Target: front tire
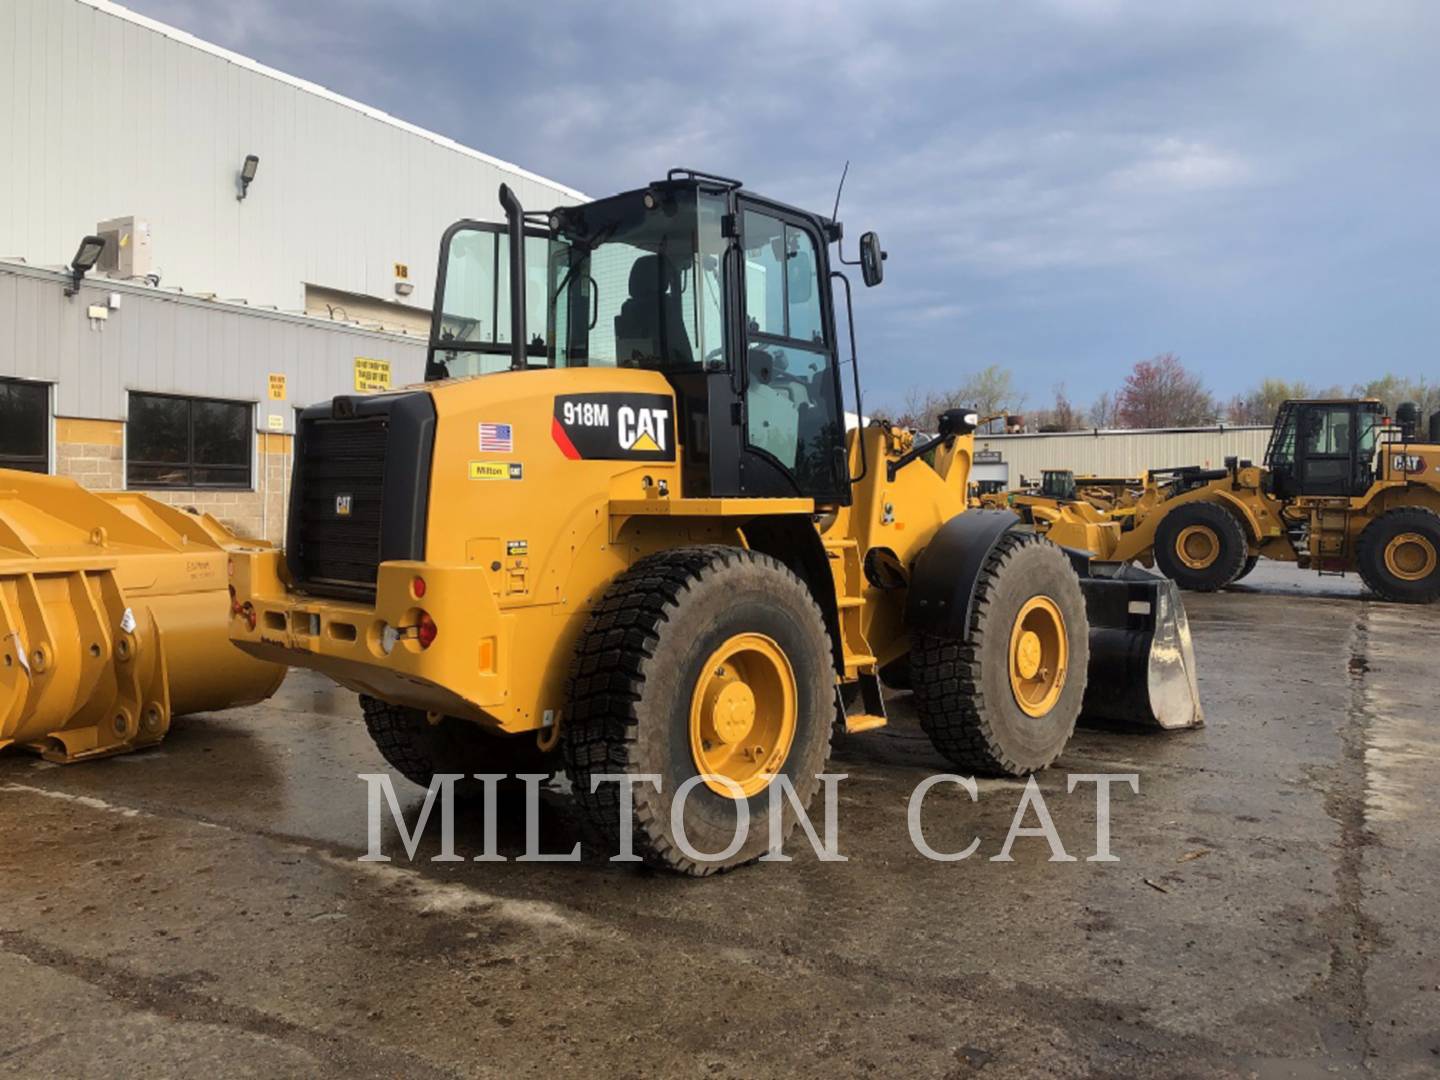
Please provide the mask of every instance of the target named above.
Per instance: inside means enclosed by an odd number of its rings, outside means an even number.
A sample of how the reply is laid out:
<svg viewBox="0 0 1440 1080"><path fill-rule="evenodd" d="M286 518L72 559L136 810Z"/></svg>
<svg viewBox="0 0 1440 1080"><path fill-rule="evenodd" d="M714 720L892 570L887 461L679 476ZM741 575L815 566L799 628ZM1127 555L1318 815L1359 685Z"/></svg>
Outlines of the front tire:
<svg viewBox="0 0 1440 1080"><path fill-rule="evenodd" d="M1155 560L1160 570L1184 590L1215 591L1229 585L1241 575L1249 554L1244 530L1236 516L1222 506L1208 502L1196 502L1181 506L1167 513L1157 529L1154 546Z"/></svg>
<svg viewBox="0 0 1440 1080"><path fill-rule="evenodd" d="M1357 547L1357 568L1366 585L1380 597L1392 601L1410 603L1430 603L1440 599L1440 515L1421 507L1406 507L1387 511L1368 525L1361 534Z"/></svg>
<svg viewBox="0 0 1440 1080"><path fill-rule="evenodd" d="M768 849L769 774L787 777L803 809L809 806L827 764L835 715L835 672L828 633L810 590L792 571L770 556L739 548L714 546L678 549L647 556L617 578L594 609L580 637L569 686L569 708L562 725L562 747L574 796L594 826L614 844L620 838L620 790L615 780L592 785L601 774L654 775L660 783L634 782L629 823L635 852L649 864L699 877L751 862ZM692 851L710 858L683 851L671 822L678 787L705 774L718 779L696 781L688 791L682 823ZM748 812L749 828L738 848L734 844L742 801ZM782 839L798 820L785 799Z"/></svg>
<svg viewBox="0 0 1440 1080"><path fill-rule="evenodd" d="M922 727L938 751L960 769L991 775L1022 776L1045 769L1058 758L1073 733L1084 697L1089 657L1088 623L1080 582L1063 551L1032 534L1012 531L1003 535L989 555L976 586L973 609L964 638L957 639L918 633L911 655L914 698Z"/></svg>

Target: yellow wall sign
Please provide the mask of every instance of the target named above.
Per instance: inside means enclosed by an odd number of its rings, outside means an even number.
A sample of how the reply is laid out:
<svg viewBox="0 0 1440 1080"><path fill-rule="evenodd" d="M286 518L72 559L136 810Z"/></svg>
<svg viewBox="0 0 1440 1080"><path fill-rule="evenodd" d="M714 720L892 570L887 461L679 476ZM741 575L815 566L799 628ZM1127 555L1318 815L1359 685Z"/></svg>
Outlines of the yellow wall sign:
<svg viewBox="0 0 1440 1080"><path fill-rule="evenodd" d="M394 263L394 275L396 279L405 280L409 278L408 269L408 265L403 263Z"/></svg>
<svg viewBox="0 0 1440 1080"><path fill-rule="evenodd" d="M286 400L287 394L286 374L281 373L269 373L268 378L268 395L270 400Z"/></svg>
<svg viewBox="0 0 1440 1080"><path fill-rule="evenodd" d="M382 391L391 389L391 366L389 361L369 358L356 357L354 361L354 383L356 391L365 392Z"/></svg>
<svg viewBox="0 0 1440 1080"><path fill-rule="evenodd" d="M268 430L275 432L284 432L284 419L282 415L274 414L269 414L267 418Z"/></svg>

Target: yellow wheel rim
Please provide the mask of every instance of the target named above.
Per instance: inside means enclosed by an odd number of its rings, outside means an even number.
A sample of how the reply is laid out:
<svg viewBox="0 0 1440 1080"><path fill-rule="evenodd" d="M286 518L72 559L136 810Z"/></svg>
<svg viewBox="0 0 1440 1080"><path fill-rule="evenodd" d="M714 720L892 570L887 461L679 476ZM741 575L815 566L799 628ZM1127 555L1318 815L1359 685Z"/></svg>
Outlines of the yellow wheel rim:
<svg viewBox="0 0 1440 1080"><path fill-rule="evenodd" d="M1012 691L1017 704L1028 716L1042 717L1053 709L1065 685L1068 665L1068 645L1065 620L1057 604L1050 597L1034 596L1022 607L1013 624L1009 652L1009 674Z"/></svg>
<svg viewBox="0 0 1440 1080"><path fill-rule="evenodd" d="M1384 553L1386 568L1396 578L1411 582L1424 580L1434 573L1440 560L1435 546L1429 538L1419 533L1408 532L1397 535L1388 544Z"/></svg>
<svg viewBox="0 0 1440 1080"><path fill-rule="evenodd" d="M771 638L753 632L734 635L708 657L697 679L689 714L689 735L694 762L710 790L734 799L738 790L746 798L764 789L772 776L780 772L790 752L797 726L797 691L793 670L783 651Z"/></svg>
<svg viewBox="0 0 1440 1080"><path fill-rule="evenodd" d="M1175 547L1178 558L1190 569L1201 570L1209 568L1218 558L1220 551L1220 541L1215 532L1207 526L1193 525L1183 529L1177 537Z"/></svg>

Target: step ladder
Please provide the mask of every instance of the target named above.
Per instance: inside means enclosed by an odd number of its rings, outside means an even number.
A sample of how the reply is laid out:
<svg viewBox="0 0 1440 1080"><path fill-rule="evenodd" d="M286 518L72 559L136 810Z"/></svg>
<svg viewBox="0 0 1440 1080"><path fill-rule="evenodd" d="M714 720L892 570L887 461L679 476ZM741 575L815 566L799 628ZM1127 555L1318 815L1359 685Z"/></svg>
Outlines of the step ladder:
<svg viewBox="0 0 1440 1080"><path fill-rule="evenodd" d="M848 734L871 730L885 725L887 721L878 670L878 659L873 653L863 632L862 620L867 584L857 541L852 538L823 539L823 544L834 583L842 654L846 681L858 681L861 712L851 715L846 708L840 685L836 687L837 715L844 717L844 729Z"/></svg>

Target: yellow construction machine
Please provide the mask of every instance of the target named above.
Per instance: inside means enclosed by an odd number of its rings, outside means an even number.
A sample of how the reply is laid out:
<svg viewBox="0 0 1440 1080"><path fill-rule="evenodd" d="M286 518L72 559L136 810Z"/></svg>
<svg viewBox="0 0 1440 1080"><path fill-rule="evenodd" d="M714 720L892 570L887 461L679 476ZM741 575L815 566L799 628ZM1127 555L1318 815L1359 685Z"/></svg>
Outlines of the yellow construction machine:
<svg viewBox="0 0 1440 1080"><path fill-rule="evenodd" d="M173 716L253 703L269 697L285 678L285 666L249 657L229 643L229 552L269 548L263 541L241 541L210 516L183 511L134 492L90 493L71 480L0 469L0 749L15 745L65 763L129 751L158 743L165 737Z"/></svg>
<svg viewBox="0 0 1440 1080"><path fill-rule="evenodd" d="M235 554L233 641L258 658L321 670L359 693L372 738L397 771L425 786L433 775L563 766L586 813L613 839L627 814L637 852L654 864L698 875L750 861L768 846L763 808L779 775L806 808L821 782L834 729L860 732L886 723L882 678L909 683L924 727L940 753L964 770L1019 775L1045 768L1062 752L1081 713L1170 729L1201 722L1187 624L1173 584L1128 567L1104 566L1045 542L1008 513L965 508L976 415L948 411L930 439L883 424L846 432L841 354L847 348L860 415L852 326L839 333L835 308L851 313L849 280L830 263L840 223L753 194L731 179L676 169L663 181L603 200L529 216L502 186L506 225L459 221L443 237L427 384L396 393L335 397L300 416L286 552ZM686 835L701 852L728 848L743 808L755 824L725 858L698 861L683 854L672 829L675 799L687 800ZM867 286L882 280L884 254L874 233L864 234L857 259ZM617 773L650 779L622 792Z"/></svg>
<svg viewBox="0 0 1440 1080"><path fill-rule="evenodd" d="M1440 599L1440 411L1430 417L1428 435L1421 438L1419 409L1401 404L1392 420L1381 403L1371 400L1295 400L1285 402L1278 412L1263 467L1230 458L1221 469L1187 467L1152 471L1141 489L1118 499L1108 510L1093 502L1031 497L1011 501L1017 513L1058 544L1095 552L1100 558L1154 565L1183 588L1209 591L1225 587L1248 574L1260 558L1288 561L1331 575L1357 571L1372 592L1392 601L1427 603Z"/></svg>

